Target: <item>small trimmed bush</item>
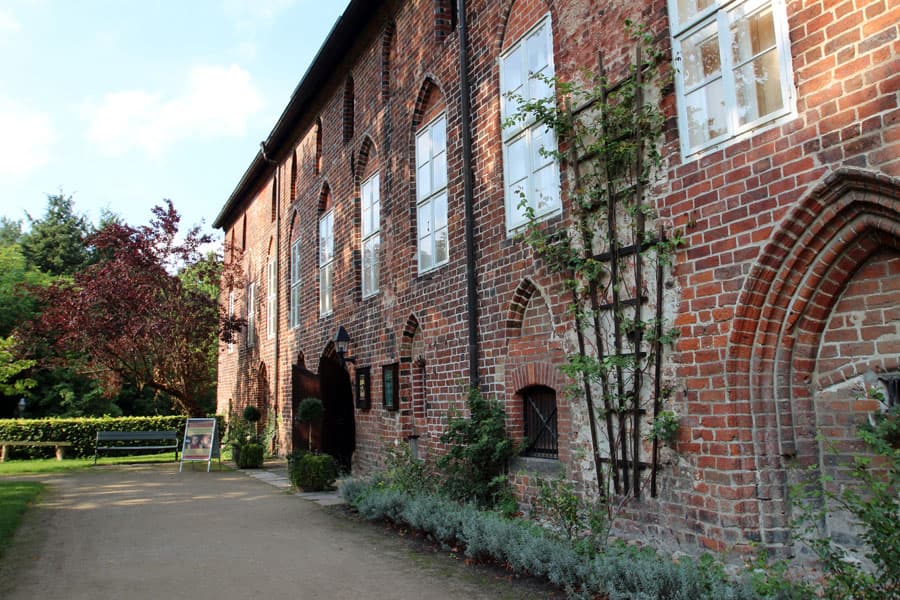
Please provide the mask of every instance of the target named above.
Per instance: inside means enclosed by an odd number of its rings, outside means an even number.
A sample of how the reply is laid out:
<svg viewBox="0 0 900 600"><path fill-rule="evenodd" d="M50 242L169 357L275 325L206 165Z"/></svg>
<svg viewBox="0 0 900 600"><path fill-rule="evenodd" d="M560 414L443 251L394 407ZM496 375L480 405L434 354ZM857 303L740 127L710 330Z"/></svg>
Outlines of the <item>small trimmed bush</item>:
<svg viewBox="0 0 900 600"><path fill-rule="evenodd" d="M244 408L242 415L244 420L250 423L255 423L261 420L261 413L257 406L249 405Z"/></svg>
<svg viewBox="0 0 900 600"><path fill-rule="evenodd" d="M240 446L238 459L237 463L239 467L243 469L248 468L259 468L263 466L264 452L264 448L262 444L256 443L248 443Z"/></svg>
<svg viewBox="0 0 900 600"><path fill-rule="evenodd" d="M289 465L289 473L291 481L296 487L306 491L320 491L331 489L339 473L339 466L337 462L332 456L324 454L298 453L294 455Z"/></svg>

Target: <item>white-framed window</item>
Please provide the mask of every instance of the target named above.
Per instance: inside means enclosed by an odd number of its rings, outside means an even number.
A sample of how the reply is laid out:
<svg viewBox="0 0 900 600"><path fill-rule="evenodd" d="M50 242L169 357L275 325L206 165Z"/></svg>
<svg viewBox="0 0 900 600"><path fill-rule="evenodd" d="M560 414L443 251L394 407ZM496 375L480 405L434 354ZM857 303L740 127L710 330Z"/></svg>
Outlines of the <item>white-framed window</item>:
<svg viewBox="0 0 900 600"><path fill-rule="evenodd" d="M506 224L508 232L527 224L526 207L531 207L536 218L546 218L561 212L559 168L555 155L557 142L554 132L533 118L509 124L509 120L518 110L518 101L510 94L528 102L553 97L555 92L552 85L534 75L549 78L554 78L553 47L550 13L500 56L501 119L504 125L502 129Z"/></svg>
<svg viewBox="0 0 900 600"><path fill-rule="evenodd" d="M753 130L794 113L794 94L786 11L782 0L669 0L674 55L676 59L676 85L680 139L683 157L689 159L729 141L741 138Z"/></svg>
<svg viewBox="0 0 900 600"><path fill-rule="evenodd" d="M290 250L290 298L289 325L292 329L300 325L300 276L301 272L300 263L300 239L298 238L292 242Z"/></svg>
<svg viewBox="0 0 900 600"><path fill-rule="evenodd" d="M255 344L256 328L255 318L256 308L256 283L249 283L247 290L247 306L246 321L247 325L246 336L246 343L249 348Z"/></svg>
<svg viewBox="0 0 900 600"><path fill-rule="evenodd" d="M235 294L234 290L230 290L228 300L228 313L229 319L234 319L235 313ZM233 341L229 341L227 345L227 349L228 353L232 353L234 349L234 345ZM233 340L233 336L229 339Z"/></svg>
<svg viewBox="0 0 900 600"><path fill-rule="evenodd" d="M374 294L379 290L380 244L380 179L377 173L362 183L360 190L362 209L361 238L362 242L362 297L365 298Z"/></svg>
<svg viewBox="0 0 900 600"><path fill-rule="evenodd" d="M319 218L319 299L320 315L325 316L331 314L333 310L332 298L333 288L334 237L333 210L330 210Z"/></svg>
<svg viewBox="0 0 900 600"><path fill-rule="evenodd" d="M277 264L274 258L270 258L267 264L267 295L266 306L267 328L267 337L271 339L275 337L277 325Z"/></svg>
<svg viewBox="0 0 900 600"><path fill-rule="evenodd" d="M449 257L446 128L446 115L442 114L420 129L416 137L416 179L417 201L417 243L418 269L421 274L448 262Z"/></svg>

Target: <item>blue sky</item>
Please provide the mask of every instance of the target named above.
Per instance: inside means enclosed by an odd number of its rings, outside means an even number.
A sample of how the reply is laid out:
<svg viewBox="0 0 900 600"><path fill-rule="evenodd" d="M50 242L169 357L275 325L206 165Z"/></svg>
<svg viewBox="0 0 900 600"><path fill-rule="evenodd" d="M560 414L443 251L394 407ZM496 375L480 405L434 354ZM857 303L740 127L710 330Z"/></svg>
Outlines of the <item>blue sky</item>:
<svg viewBox="0 0 900 600"><path fill-rule="evenodd" d="M105 207L134 225L147 222L152 206L170 197L186 224L211 224L286 105L291 94L347 2L341 0L0 0L0 215L23 220L26 209L33 217L42 216L47 195L61 190L74 196L76 210L95 222Z"/></svg>

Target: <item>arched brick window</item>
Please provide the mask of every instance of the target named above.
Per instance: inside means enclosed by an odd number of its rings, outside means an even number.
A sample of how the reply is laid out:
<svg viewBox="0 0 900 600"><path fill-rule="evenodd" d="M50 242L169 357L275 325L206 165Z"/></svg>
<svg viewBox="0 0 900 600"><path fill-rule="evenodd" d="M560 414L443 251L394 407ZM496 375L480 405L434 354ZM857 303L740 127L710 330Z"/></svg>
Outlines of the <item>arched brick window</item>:
<svg viewBox="0 0 900 600"><path fill-rule="evenodd" d="M554 459L558 457L558 436L556 392L551 388L540 385L526 387L518 392L523 404L524 428L524 437L525 447L523 454L528 456Z"/></svg>

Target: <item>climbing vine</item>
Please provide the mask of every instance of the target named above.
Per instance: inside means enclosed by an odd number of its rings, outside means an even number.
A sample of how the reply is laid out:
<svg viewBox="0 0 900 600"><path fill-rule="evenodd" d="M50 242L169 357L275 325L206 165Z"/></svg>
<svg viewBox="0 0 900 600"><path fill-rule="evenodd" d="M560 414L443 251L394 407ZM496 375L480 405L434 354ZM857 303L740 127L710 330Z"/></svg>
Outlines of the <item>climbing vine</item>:
<svg viewBox="0 0 900 600"><path fill-rule="evenodd" d="M664 122L654 91L661 88L660 56L647 32L630 22L626 24L636 53L625 77L613 83L608 79L601 53L598 73L583 73L579 82L532 75L557 91L556 96L529 101L511 94L519 109L504 123L541 122L556 133L558 149L540 149L545 158L552 156L566 171L566 190L572 215L567 228L554 228L537 218L529 200L520 194L520 206L529 221L520 235L553 272L560 274L569 299L569 313L574 322L578 346L562 369L576 383L570 392L583 397L587 405L595 468L600 492L638 497L647 480L655 497L662 425L655 425L656 418L666 418L667 437L673 437L672 412L663 410L670 391L662 382L662 357L665 346L673 341L677 331L667 328L663 315L663 293L666 271L683 239L661 226L651 227L656 215L649 198L650 181L661 165L660 144ZM642 422L650 420L650 435L641 432Z"/></svg>

